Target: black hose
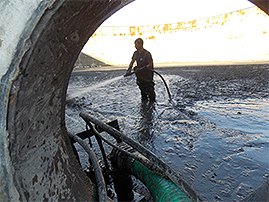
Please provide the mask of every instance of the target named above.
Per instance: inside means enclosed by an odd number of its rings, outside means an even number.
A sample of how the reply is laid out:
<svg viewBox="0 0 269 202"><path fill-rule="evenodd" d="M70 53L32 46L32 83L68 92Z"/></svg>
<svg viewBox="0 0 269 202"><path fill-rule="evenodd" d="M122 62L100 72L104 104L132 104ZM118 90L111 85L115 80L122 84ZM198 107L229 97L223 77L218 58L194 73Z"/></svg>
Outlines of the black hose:
<svg viewBox="0 0 269 202"><path fill-rule="evenodd" d="M135 149L140 152L146 157L150 160L152 160L156 158L158 159L158 164L163 168L167 167L165 163L157 158L155 155L150 151L144 147L128 137L119 131L97 119L84 112L81 112L80 115L84 120L87 124L92 122L93 123L97 125L112 136L117 139L117 138L120 139L125 142L129 145L131 146Z"/></svg>
<svg viewBox="0 0 269 202"><path fill-rule="evenodd" d="M129 145L125 145L125 149L121 148L123 147L117 146L119 145L126 144L124 143L118 143L118 145L116 145L112 143L101 135L94 127L93 129L92 129L96 136L97 136L109 145L114 148L127 155L140 162L144 165L152 170L153 170L159 174L165 176L165 172L157 166L154 162L150 161L139 153L137 153L126 151L126 149L130 150L130 146Z"/></svg>
<svg viewBox="0 0 269 202"><path fill-rule="evenodd" d="M69 136L74 139L77 143L81 145L86 152L88 153L91 165L93 166L94 174L96 178L96 181L98 189L98 193L99 201L105 202L109 201L107 199L107 194L105 181L103 176L102 171L99 165L98 160L93 150L89 147L87 143L86 143L80 138L70 133L68 133Z"/></svg>
<svg viewBox="0 0 269 202"><path fill-rule="evenodd" d="M150 70L152 71L158 75L162 80L165 86L169 97L169 101L172 101L172 97L169 89L167 84L165 80L161 74L154 70Z"/></svg>
<svg viewBox="0 0 269 202"><path fill-rule="evenodd" d="M200 201L199 197L196 194L192 189L186 182L182 180L182 178L153 153L138 143L112 127L93 117L84 112L81 112L80 115L88 125L88 123L93 123L97 125L116 139L120 139L135 149L151 161L155 163L155 164L162 169L166 176L177 185L183 189L192 199L196 201Z"/></svg>
<svg viewBox="0 0 269 202"><path fill-rule="evenodd" d="M147 68L149 70L155 73L160 77L163 82L165 86L169 97L169 101L172 101L172 97L168 86L165 80L162 75L155 70L154 70ZM147 67L143 67L139 68L136 68L138 69L128 74L123 75L126 77L126 76L130 76L134 74L139 71L143 70L143 69Z"/></svg>
<svg viewBox="0 0 269 202"><path fill-rule="evenodd" d="M97 135L97 130L91 125L93 124L86 124L89 125L90 128L93 132L94 130L94 133L95 137L100 149L102 157L103 157L104 163L107 170L111 170L109 168L109 164L107 160L105 151L104 147L102 143L102 138L101 140L100 136Z"/></svg>

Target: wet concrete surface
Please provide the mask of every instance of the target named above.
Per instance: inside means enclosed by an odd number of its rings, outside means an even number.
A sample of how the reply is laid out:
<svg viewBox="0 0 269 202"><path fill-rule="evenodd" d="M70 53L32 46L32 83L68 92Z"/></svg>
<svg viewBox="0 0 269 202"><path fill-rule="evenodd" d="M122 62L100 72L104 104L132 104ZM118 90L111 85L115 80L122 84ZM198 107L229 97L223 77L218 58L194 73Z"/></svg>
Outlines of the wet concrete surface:
<svg viewBox="0 0 269 202"><path fill-rule="evenodd" d="M135 77L122 78L125 71L102 71L74 72L71 78L67 95L66 124L70 132L76 133L85 129L85 124L79 116L79 112L86 111L104 121L118 120L122 131L130 137L138 141L151 150L180 174L185 181L190 184L203 200L210 201L239 201L253 193L260 185L265 183L269 175L269 65L236 65L232 66L217 66L160 68L156 70L163 75L168 84L174 101L169 103L168 95L161 80L155 75L157 100L156 104L141 103L139 90L135 82ZM87 155L80 151L82 161L87 162ZM88 166L85 162L84 167Z"/></svg>

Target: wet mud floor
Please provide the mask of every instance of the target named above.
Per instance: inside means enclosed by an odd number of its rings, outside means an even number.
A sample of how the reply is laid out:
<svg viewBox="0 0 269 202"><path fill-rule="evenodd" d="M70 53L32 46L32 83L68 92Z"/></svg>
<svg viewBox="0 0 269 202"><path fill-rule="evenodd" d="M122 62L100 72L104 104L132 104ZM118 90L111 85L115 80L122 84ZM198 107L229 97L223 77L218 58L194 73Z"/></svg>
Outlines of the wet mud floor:
<svg viewBox="0 0 269 202"><path fill-rule="evenodd" d="M122 131L148 148L178 172L186 182L190 184L202 199L208 201L240 201L257 189L261 184L265 183L269 175L269 65L238 65L238 66L180 67L155 69L163 75L168 84L174 101L169 103L169 98L161 79L155 76L155 87L158 101L154 104L141 103L139 90L135 82L135 77L122 78L125 71L102 71L74 72L71 78L67 94L66 123L68 130L74 134L85 130L85 123L79 116L79 112L85 111L104 121L118 120ZM82 161L87 162L87 155L80 151ZM85 162L84 167L88 166Z"/></svg>

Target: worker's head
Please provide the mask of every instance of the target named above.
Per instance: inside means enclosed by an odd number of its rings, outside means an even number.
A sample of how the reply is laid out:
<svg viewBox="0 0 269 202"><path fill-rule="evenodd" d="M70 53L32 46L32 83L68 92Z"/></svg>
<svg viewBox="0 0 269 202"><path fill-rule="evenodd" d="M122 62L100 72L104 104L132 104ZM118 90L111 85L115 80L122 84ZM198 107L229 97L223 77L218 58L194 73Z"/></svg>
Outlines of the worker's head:
<svg viewBox="0 0 269 202"><path fill-rule="evenodd" d="M134 43L135 43L135 47L138 51L139 50L143 49L143 40L141 38L137 38Z"/></svg>

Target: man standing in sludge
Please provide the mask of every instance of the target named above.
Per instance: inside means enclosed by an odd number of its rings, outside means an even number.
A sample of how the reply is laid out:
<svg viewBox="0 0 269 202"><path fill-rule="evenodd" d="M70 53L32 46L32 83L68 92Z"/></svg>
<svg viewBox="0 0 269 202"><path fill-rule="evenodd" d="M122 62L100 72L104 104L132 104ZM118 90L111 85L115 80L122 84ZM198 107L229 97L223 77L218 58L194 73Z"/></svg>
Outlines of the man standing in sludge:
<svg viewBox="0 0 269 202"><path fill-rule="evenodd" d="M141 92L141 100L144 101L156 102L156 97L154 89L154 85L153 74L154 76L153 69L153 61L152 56L150 52L143 48L143 39L139 38L135 40L135 48L137 49L134 53L128 69L125 75L126 77L130 74L133 67L134 62L138 63L137 64L137 65L134 69L136 75L137 81L137 85L138 85Z"/></svg>

